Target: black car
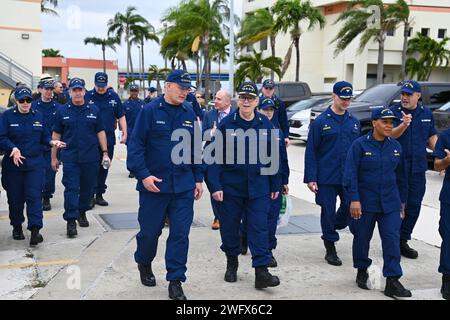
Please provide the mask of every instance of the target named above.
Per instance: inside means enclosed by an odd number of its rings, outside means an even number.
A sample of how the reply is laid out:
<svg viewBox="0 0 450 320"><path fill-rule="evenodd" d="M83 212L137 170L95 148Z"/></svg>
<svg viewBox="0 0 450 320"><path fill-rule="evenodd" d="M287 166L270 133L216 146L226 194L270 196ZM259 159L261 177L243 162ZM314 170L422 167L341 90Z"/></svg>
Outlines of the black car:
<svg viewBox="0 0 450 320"><path fill-rule="evenodd" d="M330 95L325 95L327 96L320 95L322 96L312 96L311 98L304 100L299 101L286 108L288 119L289 120L298 112L303 110L310 109L320 104L322 104L331 100Z"/></svg>
<svg viewBox="0 0 450 320"><path fill-rule="evenodd" d="M371 130L371 114L373 109L392 106L396 103L400 102L400 92L401 88L400 84L380 84L366 90L354 99L349 108L349 111L361 122L362 134L364 134ZM438 109L450 100L450 82L444 82L440 83L436 82L420 82L422 89L422 103L433 111ZM329 104L328 103L312 108L311 117L311 123L324 111L328 108Z"/></svg>
<svg viewBox="0 0 450 320"><path fill-rule="evenodd" d="M435 126L438 131L439 134L450 127L450 101L444 105L440 108L435 111L434 111L433 115L435 120Z"/></svg>
<svg viewBox="0 0 450 320"><path fill-rule="evenodd" d="M299 101L311 98L312 94L310 88L308 84L304 82L280 82L275 84L275 89L274 93L284 102L286 107L287 107Z"/></svg>

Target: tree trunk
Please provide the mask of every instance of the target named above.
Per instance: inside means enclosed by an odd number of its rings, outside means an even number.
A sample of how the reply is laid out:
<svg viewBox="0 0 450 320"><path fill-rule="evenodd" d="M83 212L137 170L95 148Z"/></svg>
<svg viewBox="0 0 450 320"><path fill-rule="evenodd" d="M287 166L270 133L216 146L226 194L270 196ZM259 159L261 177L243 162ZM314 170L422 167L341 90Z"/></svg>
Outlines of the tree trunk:
<svg viewBox="0 0 450 320"><path fill-rule="evenodd" d="M146 78L144 65L144 39L142 39L142 45L141 49L142 55L142 66L141 70L142 74L142 87L144 95L144 99L145 97L145 78Z"/></svg>
<svg viewBox="0 0 450 320"><path fill-rule="evenodd" d="M125 33L126 40L127 44L127 76L130 76L130 58L129 60L130 54L130 47L129 36L129 32L128 28L126 28Z"/></svg>
<svg viewBox="0 0 450 320"><path fill-rule="evenodd" d="M384 81L384 53L385 37L383 33L379 38L378 40L379 44L378 59L377 74L377 84L382 84Z"/></svg>
<svg viewBox="0 0 450 320"><path fill-rule="evenodd" d="M408 41L409 25L409 21L406 21L404 24L404 36L402 54L402 62L401 69L400 78L402 81L405 80L406 76L406 69L407 51Z"/></svg>
<svg viewBox="0 0 450 320"><path fill-rule="evenodd" d="M295 37L294 42L295 48L296 46L296 76L295 81L298 82L299 80L300 61L300 52L299 43L300 37Z"/></svg>
<svg viewBox="0 0 450 320"><path fill-rule="evenodd" d="M209 102L210 84L210 74L211 70L210 67L209 46L209 32L206 32L203 38L204 42L204 57L206 66L205 79L205 98L207 104Z"/></svg>
<svg viewBox="0 0 450 320"><path fill-rule="evenodd" d="M105 45L102 45L103 61L103 70L105 74L106 72L106 55L105 51L106 51Z"/></svg>
<svg viewBox="0 0 450 320"><path fill-rule="evenodd" d="M196 57L196 68L197 72L196 87L199 88L201 79L200 71L200 67L199 54L197 50Z"/></svg>
<svg viewBox="0 0 450 320"><path fill-rule="evenodd" d="M276 40L275 36L272 35L271 37L270 35L271 51L272 57L276 57L275 47L276 41ZM272 69L271 74L271 80L274 80L275 76L275 73Z"/></svg>

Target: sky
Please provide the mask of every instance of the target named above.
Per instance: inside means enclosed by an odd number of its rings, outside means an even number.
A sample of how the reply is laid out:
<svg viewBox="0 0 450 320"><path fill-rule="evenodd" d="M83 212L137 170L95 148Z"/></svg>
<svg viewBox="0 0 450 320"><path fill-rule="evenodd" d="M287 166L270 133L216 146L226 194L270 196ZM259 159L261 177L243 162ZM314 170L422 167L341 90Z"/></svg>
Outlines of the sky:
<svg viewBox="0 0 450 320"><path fill-rule="evenodd" d="M181 0L149 0L135 0L123 1L111 0L107 1L101 0L60 0L57 10L60 16L42 15L43 37L43 48L49 48L60 50L61 54L67 58L79 58L102 59L102 54L101 47L90 45L84 45L84 39L87 37L98 37L103 38L107 36L107 21L111 18L118 12L125 12L128 6L136 6L137 12L143 16L159 31L162 27L160 19L169 8L178 4ZM164 60L159 54L160 49L158 44L153 42L147 42L145 48L145 65L155 64L160 67L164 67ZM117 52L107 49L106 58L110 60L119 60L119 68L126 68L126 46L124 42L121 46L117 47ZM139 52L135 46L132 53L134 66L139 65ZM242 6L242 0L235 0L235 11L238 16L241 16Z"/></svg>

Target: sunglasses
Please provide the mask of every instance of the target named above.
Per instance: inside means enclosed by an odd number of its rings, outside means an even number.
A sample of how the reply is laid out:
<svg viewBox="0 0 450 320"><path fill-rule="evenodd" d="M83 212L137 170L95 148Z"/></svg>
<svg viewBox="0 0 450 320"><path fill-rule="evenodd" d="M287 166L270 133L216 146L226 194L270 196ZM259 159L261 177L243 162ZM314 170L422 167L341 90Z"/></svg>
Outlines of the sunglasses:
<svg viewBox="0 0 450 320"><path fill-rule="evenodd" d="M264 89L269 90L274 90L274 88L272 87L264 87Z"/></svg>
<svg viewBox="0 0 450 320"><path fill-rule="evenodd" d="M239 96L239 98L238 96L239 100L244 101L252 102L256 100L256 97L250 96Z"/></svg>
<svg viewBox="0 0 450 320"><path fill-rule="evenodd" d="M30 98L22 98L24 99L19 99L18 102L22 104L25 103L31 103L32 101L32 99Z"/></svg>

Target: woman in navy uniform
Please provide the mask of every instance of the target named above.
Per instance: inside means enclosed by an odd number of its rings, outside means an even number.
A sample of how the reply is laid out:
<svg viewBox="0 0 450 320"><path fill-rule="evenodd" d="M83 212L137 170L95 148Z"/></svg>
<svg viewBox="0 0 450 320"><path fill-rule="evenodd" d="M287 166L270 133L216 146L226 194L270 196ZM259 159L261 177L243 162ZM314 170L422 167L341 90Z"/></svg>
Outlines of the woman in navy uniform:
<svg viewBox="0 0 450 320"><path fill-rule="evenodd" d="M23 213L25 202L27 207L28 228L31 232L30 245L35 246L42 242L43 238L39 231L43 226L42 193L45 175L45 165L43 153L43 146L54 146L61 148L66 145L58 140L51 141L50 130L44 126L43 114L36 110L31 109L32 97L32 91L26 87L18 87L15 91L16 107L9 109L3 114L0 124L0 148L6 151L2 164L2 184L7 193L11 224L13 228L13 239L18 240L25 240L21 224L25 221Z"/></svg>
<svg viewBox="0 0 450 320"><path fill-rule="evenodd" d="M275 200L279 196L280 186L278 171L279 165L279 154L270 154L276 158L276 172L263 174L263 170L267 168L269 164L264 164L255 147L267 144L271 150L272 144L276 143L275 153L279 152L278 143L272 140L273 126L266 116L254 111L258 104L258 93L256 85L248 82L241 85L238 91L238 110L223 120L216 131L223 139L223 144L220 148L224 157L214 164L208 169L208 175L210 190L214 199L222 204L219 211L220 229L222 244L221 249L225 252L227 259L227 268L224 279L227 282L237 282L238 257L241 252L239 240L239 230L241 219L246 219L249 247L252 254L252 265L255 270L255 288L260 289L278 286L280 282L278 277L271 275L267 268L271 261L271 254L268 245L268 216L271 200ZM245 144L245 160L237 155L239 149L236 145L236 139L239 145ZM251 141L252 134L258 141ZM238 137L240 131L245 137ZM228 152L234 147L234 153ZM251 159L253 155L257 159Z"/></svg>
<svg viewBox="0 0 450 320"><path fill-rule="evenodd" d="M391 138L394 121L398 119L391 110L380 108L373 111L372 115L373 131L357 139L349 149L346 164L344 178L344 187L350 201L350 211L352 219L349 224L350 229L354 236L353 245L353 264L358 270L356 281L358 286L363 289L369 289L367 270L373 261L369 257L370 241L377 221L378 227L382 242L384 264L383 269L383 274L387 279L384 294L391 297L411 297L411 292L403 287L399 280L402 275L402 270L400 264L400 231L407 195L407 177L405 169L403 153L400 143Z"/></svg>
<svg viewBox="0 0 450 320"><path fill-rule="evenodd" d="M439 230L442 240L440 261L439 272L443 274L441 292L444 299L450 300L450 128L442 132L437 142L434 154L435 158L435 168L437 171L441 171L445 170L446 172L440 197L441 208L440 211L441 218L439 224Z"/></svg>

